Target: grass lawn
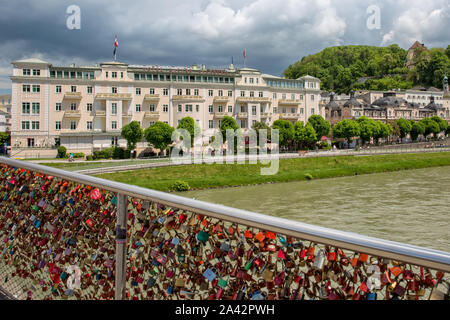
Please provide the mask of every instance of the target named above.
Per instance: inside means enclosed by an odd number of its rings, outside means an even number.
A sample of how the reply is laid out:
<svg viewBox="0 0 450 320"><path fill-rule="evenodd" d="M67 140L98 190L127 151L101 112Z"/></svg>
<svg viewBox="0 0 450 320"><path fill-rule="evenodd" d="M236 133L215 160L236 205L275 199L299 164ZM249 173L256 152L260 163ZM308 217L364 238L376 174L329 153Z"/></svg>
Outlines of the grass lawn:
<svg viewBox="0 0 450 320"><path fill-rule="evenodd" d="M153 168L124 172L110 173L95 175L102 178L162 191L170 191L174 182L178 180L186 181L192 189L200 189L220 187L226 187L274 182L282 182L306 180L305 174L310 174L315 179L338 177L359 174L365 174L441 166L450 166L450 152L436 153L401 154L364 156L349 156L304 158L284 159L280 160L278 173L270 176L264 176L260 174L260 168L270 166L258 164L201 164Z"/></svg>

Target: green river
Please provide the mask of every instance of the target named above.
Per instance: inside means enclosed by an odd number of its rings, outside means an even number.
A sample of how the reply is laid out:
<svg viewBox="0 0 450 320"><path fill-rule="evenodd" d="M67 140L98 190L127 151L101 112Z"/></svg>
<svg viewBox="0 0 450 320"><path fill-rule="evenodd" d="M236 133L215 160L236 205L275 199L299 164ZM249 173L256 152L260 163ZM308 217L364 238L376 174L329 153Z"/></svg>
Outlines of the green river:
<svg viewBox="0 0 450 320"><path fill-rule="evenodd" d="M330 228L357 233L379 238L391 240L450 252L450 167L422 169L309 181L269 184L231 188L192 191L178 194L184 196L229 206Z"/></svg>

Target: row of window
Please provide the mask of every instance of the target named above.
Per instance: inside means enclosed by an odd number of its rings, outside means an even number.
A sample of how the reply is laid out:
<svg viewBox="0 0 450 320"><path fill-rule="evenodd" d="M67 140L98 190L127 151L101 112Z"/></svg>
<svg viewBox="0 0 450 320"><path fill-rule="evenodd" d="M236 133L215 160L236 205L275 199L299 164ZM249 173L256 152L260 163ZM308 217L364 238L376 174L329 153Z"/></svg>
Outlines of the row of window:
<svg viewBox="0 0 450 320"><path fill-rule="evenodd" d="M76 130L77 128L77 121L70 121L70 130ZM91 121L86 121L86 130L93 130L93 122ZM61 130L62 128L62 122L60 121L55 121L55 130ZM116 130L118 127L117 121L111 121L111 129Z"/></svg>
<svg viewBox="0 0 450 320"><path fill-rule="evenodd" d="M40 103L36 103L22 102L22 114L40 115ZM117 112L117 103L111 103L111 114L116 116ZM93 103L86 103L86 112L93 112ZM193 105L189 104L185 104L185 112L193 112ZM135 112L142 112L143 110L141 104L135 104ZM62 111L62 103L56 103L55 107L55 111ZM70 103L70 110L73 111L77 110L77 103ZM156 105L150 103L149 107L149 111L153 112L156 111ZM214 113L214 106L209 104L208 109L208 113ZM224 112L224 106L217 106L217 112ZM169 107L166 103L163 106L163 112L168 112ZM177 107L177 112L182 112L183 107L180 103ZM252 114L256 115L257 106L252 106ZM293 107L289 109L291 113L296 113L298 108ZM233 106L228 106L227 112L231 113L233 110ZM195 106L195 112L199 112L200 107L197 103ZM240 106L242 112L246 112L247 108L246 106ZM282 108L282 113L286 113L289 108ZM260 112L264 112L264 107L260 105ZM278 113L278 108L274 106L274 113ZM300 108L300 113L303 114L303 108Z"/></svg>
<svg viewBox="0 0 450 320"><path fill-rule="evenodd" d="M134 73L134 80L160 81L186 82L221 83L230 83L230 84L234 83L234 77L221 77L205 76L183 75L159 74Z"/></svg>
<svg viewBox="0 0 450 320"><path fill-rule="evenodd" d="M50 70L50 77L53 78L77 79L94 79L94 72L92 71L88 71L84 72L80 71L57 70Z"/></svg>
<svg viewBox="0 0 450 320"><path fill-rule="evenodd" d="M36 93L40 92L40 85L27 85L23 84L22 87L22 92L32 92ZM190 89L184 89L185 95L191 95L192 92L194 96L199 96L199 89L193 89L193 91ZM62 86L58 84L55 88L55 93L62 93ZM87 94L92 94L93 90L92 86L87 86L86 89ZM142 88L135 88L136 95L141 95L142 91ZM224 90L217 90L217 96L224 96ZM77 86L71 86L71 92L73 93L77 92ZM112 93L118 93L118 87L112 87L111 90ZM233 90L228 90L227 94L228 98L233 96ZM208 91L208 96L214 96L214 90L210 89ZM240 97L246 97L246 91L241 90L240 93ZM295 93L290 94L290 99L295 100L297 96ZM163 91L163 95L166 96L168 95L168 89L164 87ZM183 89L177 89L177 95L183 95ZM150 87L149 92L151 94L155 94L155 89ZM251 97L255 97L255 92L250 90L249 95ZM282 99L287 99L287 93L282 93ZM273 99L277 99L278 94L273 92ZM258 97L263 97L263 92L258 92ZM303 94L298 95L300 100L303 100ZM311 100L314 100L314 95L311 95Z"/></svg>
<svg viewBox="0 0 450 320"><path fill-rule="evenodd" d="M419 96L411 95L413 96L408 95L407 98L408 99L417 99L415 98L424 100L426 99L428 100L431 98L428 96ZM444 97L434 96L435 100L442 100L443 98Z"/></svg>
<svg viewBox="0 0 450 320"><path fill-rule="evenodd" d="M32 74L34 76L40 76L40 69L30 69L24 68L26 69L22 69L22 75L25 76L30 76Z"/></svg>
<svg viewBox="0 0 450 320"><path fill-rule="evenodd" d="M11 99L6 99L8 100L2 99L1 102L2 105L5 105L6 100L8 104L11 104Z"/></svg>
<svg viewBox="0 0 450 320"><path fill-rule="evenodd" d="M282 88L304 88L304 84L303 82L287 81L279 81L270 80L266 81L267 85L271 87Z"/></svg>

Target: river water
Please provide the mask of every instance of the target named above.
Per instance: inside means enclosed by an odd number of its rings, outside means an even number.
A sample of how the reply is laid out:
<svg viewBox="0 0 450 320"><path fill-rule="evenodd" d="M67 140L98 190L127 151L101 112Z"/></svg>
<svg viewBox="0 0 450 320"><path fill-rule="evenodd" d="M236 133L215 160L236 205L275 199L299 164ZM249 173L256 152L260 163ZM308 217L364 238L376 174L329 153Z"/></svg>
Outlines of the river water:
<svg viewBox="0 0 450 320"><path fill-rule="evenodd" d="M220 189L214 189L186 192L179 195L206 201L307 223L366 235L450 252L450 167L431 168L318 180L271 184Z"/></svg>

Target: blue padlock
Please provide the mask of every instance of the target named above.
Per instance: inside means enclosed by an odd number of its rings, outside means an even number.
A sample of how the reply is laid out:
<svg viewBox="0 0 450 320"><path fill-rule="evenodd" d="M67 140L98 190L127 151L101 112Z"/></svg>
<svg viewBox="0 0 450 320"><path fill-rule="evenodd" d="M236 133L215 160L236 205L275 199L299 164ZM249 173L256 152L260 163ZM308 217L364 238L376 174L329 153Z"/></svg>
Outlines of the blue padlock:
<svg viewBox="0 0 450 320"><path fill-rule="evenodd" d="M208 269L204 271L203 276L210 281L213 281L214 280L216 276L215 269L212 269L208 268Z"/></svg>
<svg viewBox="0 0 450 320"><path fill-rule="evenodd" d="M369 293L371 292L367 293L366 300L377 300L377 294L375 293Z"/></svg>

